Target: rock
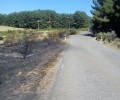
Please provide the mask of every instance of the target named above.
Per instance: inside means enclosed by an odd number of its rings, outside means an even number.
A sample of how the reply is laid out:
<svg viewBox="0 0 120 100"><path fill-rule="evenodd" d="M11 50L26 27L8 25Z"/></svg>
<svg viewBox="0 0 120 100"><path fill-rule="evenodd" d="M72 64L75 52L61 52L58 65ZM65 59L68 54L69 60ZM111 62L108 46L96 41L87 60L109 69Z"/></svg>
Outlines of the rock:
<svg viewBox="0 0 120 100"><path fill-rule="evenodd" d="M22 74L21 70L20 72L17 72L19 73L15 76L21 76Z"/></svg>

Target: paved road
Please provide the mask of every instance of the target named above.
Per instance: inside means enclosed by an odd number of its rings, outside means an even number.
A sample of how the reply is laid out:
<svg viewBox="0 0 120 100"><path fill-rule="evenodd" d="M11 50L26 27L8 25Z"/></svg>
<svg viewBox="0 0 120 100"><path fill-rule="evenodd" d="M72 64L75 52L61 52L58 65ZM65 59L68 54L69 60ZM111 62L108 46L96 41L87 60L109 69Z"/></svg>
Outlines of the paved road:
<svg viewBox="0 0 120 100"><path fill-rule="evenodd" d="M65 52L65 56L64 56L62 64L59 69L58 72L54 85L51 90L49 96L49 100L120 100L120 53L102 44L97 41L93 40L91 37L83 35L75 35L77 36L72 36L69 41L67 49ZM83 32L83 34L86 34L88 32Z"/></svg>

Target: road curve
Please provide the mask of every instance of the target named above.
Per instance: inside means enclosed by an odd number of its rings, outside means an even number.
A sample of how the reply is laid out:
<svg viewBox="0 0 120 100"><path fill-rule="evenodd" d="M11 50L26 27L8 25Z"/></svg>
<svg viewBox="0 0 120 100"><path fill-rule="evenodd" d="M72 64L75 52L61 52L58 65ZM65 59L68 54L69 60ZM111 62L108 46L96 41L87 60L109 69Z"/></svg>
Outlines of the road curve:
<svg viewBox="0 0 120 100"><path fill-rule="evenodd" d="M119 52L108 47L94 40L90 37L85 34L89 33L84 31L82 35L77 35L71 36L70 40L69 40L67 48L61 65L59 69L53 86L50 91L48 100L120 100L120 52Z"/></svg>

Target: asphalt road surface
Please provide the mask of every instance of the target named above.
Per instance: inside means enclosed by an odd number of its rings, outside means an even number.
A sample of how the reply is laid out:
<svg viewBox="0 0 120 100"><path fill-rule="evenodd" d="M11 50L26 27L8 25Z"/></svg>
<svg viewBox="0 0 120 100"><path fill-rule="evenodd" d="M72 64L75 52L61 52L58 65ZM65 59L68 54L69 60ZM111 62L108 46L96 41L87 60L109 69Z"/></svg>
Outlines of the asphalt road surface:
<svg viewBox="0 0 120 100"><path fill-rule="evenodd" d="M88 36L87 35L88 32L83 32L83 34L81 35L77 35L71 36L71 37L68 42L68 45L65 52L61 66L59 68L54 84L49 94L48 100L120 100L120 52L119 52L104 45L99 42L92 39L92 37Z"/></svg>

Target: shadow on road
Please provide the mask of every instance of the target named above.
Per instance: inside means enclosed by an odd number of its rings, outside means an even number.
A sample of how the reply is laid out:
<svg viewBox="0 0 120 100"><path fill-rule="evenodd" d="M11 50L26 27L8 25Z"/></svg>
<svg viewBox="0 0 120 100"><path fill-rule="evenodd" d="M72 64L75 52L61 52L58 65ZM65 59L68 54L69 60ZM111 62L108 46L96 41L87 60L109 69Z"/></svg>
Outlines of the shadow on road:
<svg viewBox="0 0 120 100"><path fill-rule="evenodd" d="M82 34L81 35L90 37L94 37L94 34L89 32L88 33Z"/></svg>

